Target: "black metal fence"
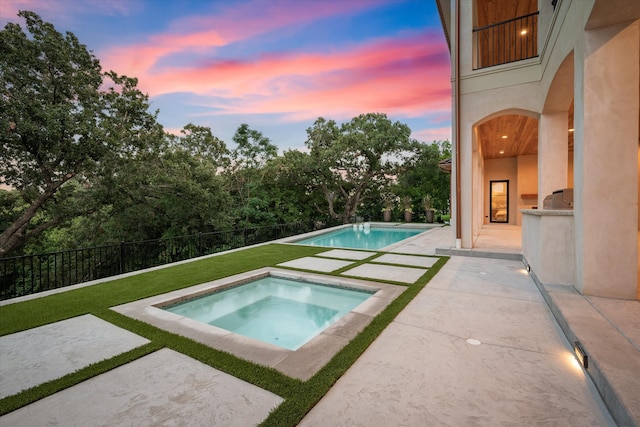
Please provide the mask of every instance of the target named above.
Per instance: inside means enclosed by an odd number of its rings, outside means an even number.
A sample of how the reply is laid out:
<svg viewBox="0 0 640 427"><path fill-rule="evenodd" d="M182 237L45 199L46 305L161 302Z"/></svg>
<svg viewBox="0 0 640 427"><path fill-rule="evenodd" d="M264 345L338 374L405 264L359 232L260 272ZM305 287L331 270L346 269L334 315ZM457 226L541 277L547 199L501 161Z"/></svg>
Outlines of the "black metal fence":
<svg viewBox="0 0 640 427"><path fill-rule="evenodd" d="M539 11L519 17L479 28L473 29L473 35L475 51L474 64L473 69L479 69L531 58L538 56L538 19Z"/></svg>
<svg viewBox="0 0 640 427"><path fill-rule="evenodd" d="M332 226L344 221L300 222L268 226L198 234L135 242L125 242L115 245L5 258L0 258L0 300L22 296L143 269L278 239Z"/></svg>

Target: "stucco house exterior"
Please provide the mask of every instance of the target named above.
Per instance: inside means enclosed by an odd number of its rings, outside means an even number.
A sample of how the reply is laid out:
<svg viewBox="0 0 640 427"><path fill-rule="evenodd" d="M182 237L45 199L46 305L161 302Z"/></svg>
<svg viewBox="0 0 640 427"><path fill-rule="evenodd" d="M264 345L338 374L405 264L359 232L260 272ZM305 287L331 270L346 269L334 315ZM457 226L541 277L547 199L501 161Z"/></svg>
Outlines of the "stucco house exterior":
<svg viewBox="0 0 640 427"><path fill-rule="evenodd" d="M640 0L436 0L451 52L453 101L452 140L452 246L471 249L483 227L510 226L522 228L522 255L526 265L540 283L570 285L584 295L631 300L640 299L639 249L640 149Z"/></svg>

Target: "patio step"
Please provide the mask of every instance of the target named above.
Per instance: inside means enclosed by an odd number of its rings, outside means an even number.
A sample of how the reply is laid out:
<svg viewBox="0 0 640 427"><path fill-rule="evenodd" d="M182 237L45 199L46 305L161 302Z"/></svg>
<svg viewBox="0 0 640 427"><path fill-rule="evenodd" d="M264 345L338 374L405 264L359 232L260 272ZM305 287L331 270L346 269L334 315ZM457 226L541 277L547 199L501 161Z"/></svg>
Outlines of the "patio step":
<svg viewBox="0 0 640 427"><path fill-rule="evenodd" d="M593 381L615 421L621 426L640 426L640 348L620 328L597 309L589 299L570 286L543 284L532 274L535 282L568 340L573 345L576 341L580 343L588 357L588 367L586 371ZM630 305L638 302L629 300Z"/></svg>
<svg viewBox="0 0 640 427"><path fill-rule="evenodd" d="M436 248L436 255L458 256L477 257L521 261L523 258L523 254L516 252L483 250L473 249L442 248Z"/></svg>

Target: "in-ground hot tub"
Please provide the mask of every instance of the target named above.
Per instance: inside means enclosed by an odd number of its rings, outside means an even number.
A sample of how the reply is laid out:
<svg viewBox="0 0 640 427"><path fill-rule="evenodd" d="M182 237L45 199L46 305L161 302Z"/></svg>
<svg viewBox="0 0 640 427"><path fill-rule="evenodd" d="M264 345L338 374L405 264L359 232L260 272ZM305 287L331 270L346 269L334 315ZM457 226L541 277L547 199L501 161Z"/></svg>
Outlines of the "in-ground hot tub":
<svg viewBox="0 0 640 427"><path fill-rule="evenodd" d="M405 287L362 280L297 272L274 268L264 268L137 301L111 308L117 312L153 325L166 331L187 337L216 349L259 364L271 367L287 375L304 380L308 379L323 366L343 347L370 323L372 319L406 289ZM166 309L188 300L197 299L234 288L269 277L288 280L288 285L299 285L299 289L293 291L302 294L307 293L306 284L333 289L343 288L368 296L365 300L357 303L331 324L325 326L312 337L290 349L217 326L176 313L172 313ZM244 306L251 306L261 298L257 291L249 291ZM292 305L312 310L329 312L337 308L319 309L311 305L319 305L317 300L306 306L300 306L297 300ZM240 309L231 317L242 317L248 314ZM230 310L221 316L213 314L217 319L234 311ZM312 322L324 323L324 319L316 318Z"/></svg>
<svg viewBox="0 0 640 427"><path fill-rule="evenodd" d="M242 335L291 350L296 350L372 296L378 289L366 289L313 283L272 275L268 275L243 284L229 287L185 301L159 306L167 311Z"/></svg>

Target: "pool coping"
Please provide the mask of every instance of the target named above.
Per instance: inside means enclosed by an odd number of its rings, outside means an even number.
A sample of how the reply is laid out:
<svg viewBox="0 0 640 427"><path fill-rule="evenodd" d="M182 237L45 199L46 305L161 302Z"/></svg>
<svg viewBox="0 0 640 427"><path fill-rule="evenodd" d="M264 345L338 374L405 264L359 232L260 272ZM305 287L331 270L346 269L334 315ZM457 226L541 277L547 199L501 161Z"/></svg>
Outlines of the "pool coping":
<svg viewBox="0 0 640 427"><path fill-rule="evenodd" d="M304 240L337 231L344 228L352 228L355 224L344 224L332 227L313 231L294 236L284 238L277 240L271 243L300 245L313 247L341 249L357 251L382 252L389 252L403 244L409 243L412 239L416 239L425 232L442 226L442 224L422 223L403 223L381 222L369 222L371 228L407 229L419 229L424 231L416 235L411 236L387 246L379 249L369 249L345 247L336 247L312 245L308 245L297 242Z"/></svg>
<svg viewBox="0 0 640 427"><path fill-rule="evenodd" d="M396 298L406 290L405 286L387 284L365 280L339 277L314 273L299 272L271 267L267 267L247 272L113 307L111 309L121 314L147 323L166 331L187 337L215 349L227 352L243 359L265 366L273 368L286 375L305 381L310 378L325 365L341 349L354 338L380 313ZM244 336L163 310L159 306L184 300L230 286L235 286L267 275L302 281L308 281L332 286L347 287L371 291L376 290L369 299L358 305L343 317L297 350L290 350Z"/></svg>

